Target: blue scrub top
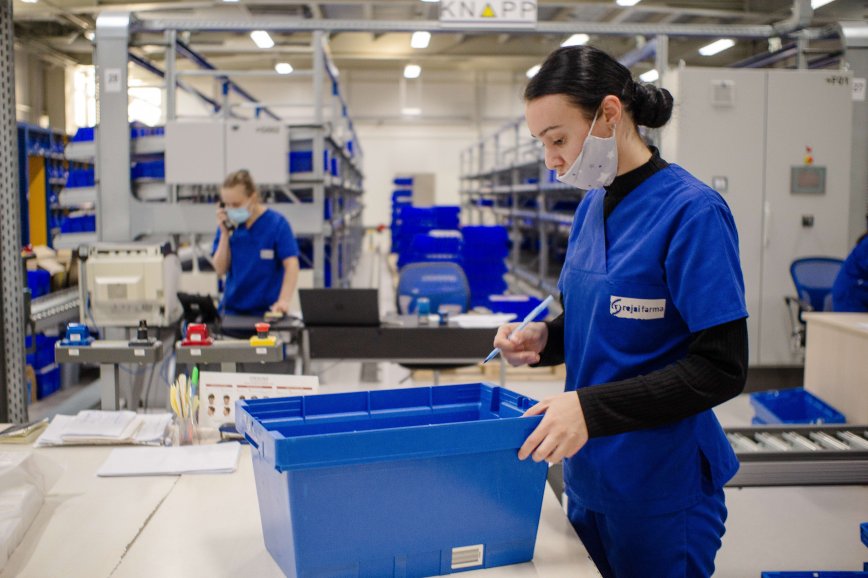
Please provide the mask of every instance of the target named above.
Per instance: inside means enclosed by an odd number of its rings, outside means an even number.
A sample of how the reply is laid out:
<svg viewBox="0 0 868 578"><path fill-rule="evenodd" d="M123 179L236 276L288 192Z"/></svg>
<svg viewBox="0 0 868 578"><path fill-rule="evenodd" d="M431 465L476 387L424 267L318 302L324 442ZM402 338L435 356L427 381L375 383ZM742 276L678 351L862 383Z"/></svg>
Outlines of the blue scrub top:
<svg viewBox="0 0 868 578"><path fill-rule="evenodd" d="M855 246L845 261L833 285L832 294L833 311L840 312L868 312L868 235Z"/></svg>
<svg viewBox="0 0 868 578"><path fill-rule="evenodd" d="M559 286L564 299L565 323L566 391L648 374L686 357L692 333L747 316L736 228L732 215L721 196L675 164L668 165L633 190L604 222L604 189L589 191L576 212ZM660 514L691 507L701 500L703 459L708 463L713 484L719 488L737 472L738 462L714 414L710 410L661 427L592 439L565 464L565 480L570 497L585 508L606 514Z"/></svg>
<svg viewBox="0 0 868 578"><path fill-rule="evenodd" d="M238 226L229 239L231 255L230 267L226 277L224 295L221 305L221 310L224 314L235 315L251 315L260 316L267 312L279 296L284 274L283 262L286 258L299 256L298 245L290 225L282 215L270 209L267 210L254 222L249 230L244 224ZM218 227L211 254L216 252L221 233Z"/></svg>

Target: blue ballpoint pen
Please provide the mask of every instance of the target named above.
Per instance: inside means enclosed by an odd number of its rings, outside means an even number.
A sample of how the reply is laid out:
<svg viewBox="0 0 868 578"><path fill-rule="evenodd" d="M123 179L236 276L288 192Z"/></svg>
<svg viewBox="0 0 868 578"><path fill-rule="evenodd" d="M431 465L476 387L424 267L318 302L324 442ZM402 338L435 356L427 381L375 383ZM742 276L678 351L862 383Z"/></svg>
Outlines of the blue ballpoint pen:
<svg viewBox="0 0 868 578"><path fill-rule="evenodd" d="M554 299L552 295L550 295L544 300L526 316L519 326L517 327L509 334L508 339L514 334L521 331L549 305ZM501 353L501 348L495 348L485 359L482 363L483 365Z"/></svg>

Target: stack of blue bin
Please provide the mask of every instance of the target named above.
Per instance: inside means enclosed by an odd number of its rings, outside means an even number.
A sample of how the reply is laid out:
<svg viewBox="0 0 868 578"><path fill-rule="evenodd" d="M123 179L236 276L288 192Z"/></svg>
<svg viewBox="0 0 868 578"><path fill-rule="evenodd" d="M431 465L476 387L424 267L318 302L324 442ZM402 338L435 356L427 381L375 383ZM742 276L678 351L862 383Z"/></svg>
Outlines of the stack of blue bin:
<svg viewBox="0 0 868 578"><path fill-rule="evenodd" d="M391 218L390 228L392 241L391 245L390 252L397 253L396 239L400 236L401 216L401 209L412 204L412 189L413 181L412 177L400 177L393 180L395 188L392 193Z"/></svg>
<svg viewBox="0 0 868 578"><path fill-rule="evenodd" d="M450 230L457 231L459 227L459 217L460 207L454 206L435 206L427 208L414 207L410 205L405 205L400 208L399 214L400 224L396 232L393 232L392 245L392 251L399 253L399 262L408 262L407 258L415 235L425 235L435 230Z"/></svg>
<svg viewBox="0 0 868 578"><path fill-rule="evenodd" d="M414 236L407 251L400 253L397 266L402 269L406 264L422 262L453 262L463 267L463 242L461 232L453 230L434 230L424 234L418 234Z"/></svg>
<svg viewBox="0 0 868 578"><path fill-rule="evenodd" d="M509 240L507 230L504 226L466 226L461 229L464 241L463 253L464 267L471 292L471 307L488 306L489 296L501 294L508 288L504 276L507 271L505 260L509 253Z"/></svg>

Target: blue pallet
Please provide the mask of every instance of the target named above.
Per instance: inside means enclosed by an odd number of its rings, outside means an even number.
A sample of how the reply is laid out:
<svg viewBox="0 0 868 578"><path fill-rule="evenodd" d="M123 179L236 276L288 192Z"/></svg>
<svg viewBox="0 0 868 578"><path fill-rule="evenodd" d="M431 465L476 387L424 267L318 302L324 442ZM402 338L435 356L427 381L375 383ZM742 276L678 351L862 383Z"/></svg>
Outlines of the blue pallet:
<svg viewBox="0 0 868 578"><path fill-rule="evenodd" d="M798 388L784 390L754 393L750 397L750 401L755 411L753 423L757 425L768 424L820 424L824 423L837 424L847 423L845 417L835 408L803 389Z"/></svg>
<svg viewBox="0 0 868 578"><path fill-rule="evenodd" d="M517 451L542 418L521 416L535 401L503 388L479 383L473 384L238 401L236 428L249 440L266 547L287 576L376 578L443 575L464 569L452 568L453 548L483 545L483 560L467 570L525 562L532 559L548 465L517 459Z"/></svg>
<svg viewBox="0 0 868 578"><path fill-rule="evenodd" d="M832 570L827 572L822 571L792 572L763 572L760 578L868 578L868 572L860 572L836 571Z"/></svg>

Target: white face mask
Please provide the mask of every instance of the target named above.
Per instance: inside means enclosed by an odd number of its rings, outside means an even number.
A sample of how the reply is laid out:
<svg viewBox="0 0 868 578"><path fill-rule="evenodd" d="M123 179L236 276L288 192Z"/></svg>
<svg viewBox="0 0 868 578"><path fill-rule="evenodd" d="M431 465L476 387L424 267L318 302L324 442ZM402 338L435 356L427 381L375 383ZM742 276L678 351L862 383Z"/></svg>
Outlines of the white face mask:
<svg viewBox="0 0 868 578"><path fill-rule="evenodd" d="M612 137L606 138L600 138L591 134L597 118L595 114L591 127L583 145L581 153L567 172L556 177L561 182L583 190L589 190L603 187L611 184L616 175L618 163L617 145L614 125Z"/></svg>

